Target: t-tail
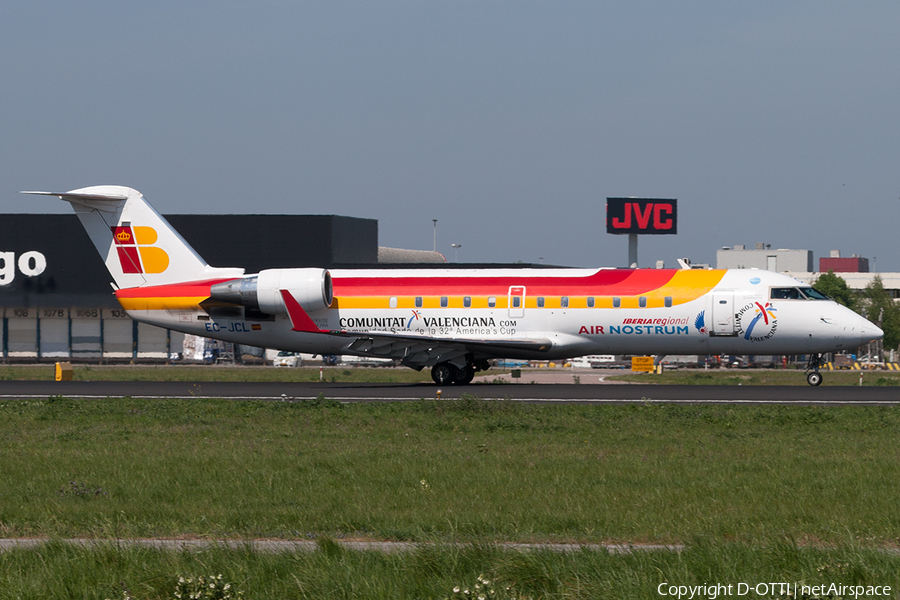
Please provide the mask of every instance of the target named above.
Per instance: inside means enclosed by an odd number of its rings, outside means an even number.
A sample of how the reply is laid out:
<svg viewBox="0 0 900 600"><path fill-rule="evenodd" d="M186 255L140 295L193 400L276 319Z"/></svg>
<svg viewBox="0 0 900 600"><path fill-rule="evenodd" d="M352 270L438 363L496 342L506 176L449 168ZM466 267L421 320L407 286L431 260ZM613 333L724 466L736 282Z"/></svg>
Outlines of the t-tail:
<svg viewBox="0 0 900 600"><path fill-rule="evenodd" d="M120 186L93 186L61 193L28 191L22 193L55 196L71 204L119 289L229 277L240 277L244 269L210 267L197 253L145 199L141 193L131 188Z"/></svg>

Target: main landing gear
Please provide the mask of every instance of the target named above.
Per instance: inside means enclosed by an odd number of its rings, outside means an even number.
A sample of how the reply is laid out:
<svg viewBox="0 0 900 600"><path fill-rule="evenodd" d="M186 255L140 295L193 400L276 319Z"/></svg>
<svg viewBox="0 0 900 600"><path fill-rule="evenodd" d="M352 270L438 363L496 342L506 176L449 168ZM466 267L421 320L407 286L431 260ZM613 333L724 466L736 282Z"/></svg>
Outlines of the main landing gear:
<svg viewBox="0 0 900 600"><path fill-rule="evenodd" d="M818 369L822 363L820 354L816 353L809 355L808 363L806 369L806 373L808 384L812 386L817 386L821 384L822 380L822 376Z"/></svg>
<svg viewBox="0 0 900 600"><path fill-rule="evenodd" d="M469 361L464 367L459 367L449 362L444 362L434 365L431 372L434 382L439 385L465 385L470 383L474 378L476 371L486 370L490 367L490 363L485 360L480 361Z"/></svg>

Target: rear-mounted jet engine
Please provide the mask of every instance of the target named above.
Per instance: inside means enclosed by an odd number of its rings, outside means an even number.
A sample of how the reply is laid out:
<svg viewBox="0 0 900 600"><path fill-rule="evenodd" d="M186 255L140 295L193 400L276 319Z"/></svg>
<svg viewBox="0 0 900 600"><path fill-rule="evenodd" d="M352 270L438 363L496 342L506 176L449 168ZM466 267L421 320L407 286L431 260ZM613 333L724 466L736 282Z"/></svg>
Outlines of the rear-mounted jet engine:
<svg viewBox="0 0 900 600"><path fill-rule="evenodd" d="M268 314L286 314L287 310L282 299L281 290L287 290L308 313L331 307L333 298L332 277L326 269L302 268L300 269L269 269L252 276L227 281L211 286L210 298L215 301L239 305Z"/></svg>

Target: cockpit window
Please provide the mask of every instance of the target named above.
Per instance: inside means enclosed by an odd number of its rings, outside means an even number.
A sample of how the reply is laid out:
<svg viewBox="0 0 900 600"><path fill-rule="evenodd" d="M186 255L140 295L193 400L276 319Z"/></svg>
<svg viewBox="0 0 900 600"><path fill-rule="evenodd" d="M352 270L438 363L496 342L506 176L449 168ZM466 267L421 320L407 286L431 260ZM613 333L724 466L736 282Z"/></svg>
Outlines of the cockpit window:
<svg viewBox="0 0 900 600"><path fill-rule="evenodd" d="M827 296L811 287L805 287L801 288L771 288L770 299L783 299L806 300L830 300Z"/></svg>
<svg viewBox="0 0 900 600"><path fill-rule="evenodd" d="M829 300L830 298L821 292L811 287L800 288L802 292L807 295L808 299L815 300Z"/></svg>
<svg viewBox="0 0 900 600"><path fill-rule="evenodd" d="M770 296L771 299L805 299L798 288L772 288Z"/></svg>

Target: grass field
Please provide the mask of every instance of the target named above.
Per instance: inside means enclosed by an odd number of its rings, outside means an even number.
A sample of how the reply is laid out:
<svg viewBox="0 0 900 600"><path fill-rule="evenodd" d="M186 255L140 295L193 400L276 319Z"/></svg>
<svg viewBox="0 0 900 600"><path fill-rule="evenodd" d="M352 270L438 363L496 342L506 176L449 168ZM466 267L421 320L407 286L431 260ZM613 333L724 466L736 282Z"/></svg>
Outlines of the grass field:
<svg viewBox="0 0 900 600"><path fill-rule="evenodd" d="M785 597L777 594L737 594L739 582L750 586L771 582L813 585L891 586L894 592L900 584L900 558L870 549L804 549L783 542L761 551L741 544L697 544L682 552L637 552L626 556L588 550L566 555L547 551L532 553L508 552L487 545L464 548L425 547L403 554L345 551L324 539L317 552L265 554L239 550L214 549L198 553L176 553L110 546L92 551L53 543L42 549L0 554L0 600L63 598L95 599L132 597L136 599L173 598L179 575L186 578L222 574L222 580L254 600L317 599L329 598L365 600L463 598L462 589L473 589L481 575L497 593L489 598L603 599L660 599L659 586L668 592L669 586L732 585L731 597L756 598Z"/></svg>
<svg viewBox="0 0 900 600"><path fill-rule="evenodd" d="M778 369L716 369L712 370L694 369L665 371L661 374L626 372L620 375L608 376L607 380L676 385L773 385L808 386L804 371L791 369L784 370ZM862 386L900 386L900 371L851 371L847 370L833 371L822 370L824 386L859 386L862 372Z"/></svg>
<svg viewBox="0 0 900 600"><path fill-rule="evenodd" d="M272 381L297 382L311 382L320 380L320 367L278 368L266 366L161 365L157 366L101 365L77 365L73 366L73 379L80 381L237 381L263 382ZM322 380L329 382L391 382L402 383L431 381L430 370L416 371L408 368L350 367L322 367L321 374ZM52 380L55 375L55 364L45 365L0 365L0 380Z"/></svg>
<svg viewBox="0 0 900 600"><path fill-rule="evenodd" d="M73 379L84 381L272 381L303 382L320 381L320 367L280 368L260 366L161 365L157 366L101 365L76 365L73 370ZM739 370L723 369L707 370L697 369L668 370L662 374L619 372L606 376L606 380L655 384L715 385L778 385L807 386L806 379L802 370L758 369ZM429 368L418 372L407 368L361 367L337 367L323 367L321 373L322 379L327 382L411 383L432 381ZM49 365L0 365L0 380L53 380L56 367ZM868 371L863 374L863 386L900 386L900 371ZM860 379L860 371L824 371L823 385L858 386ZM510 369L492 369L482 374L489 376L507 374ZM571 371L574 375L591 376L597 372L592 370ZM569 369L535 369L536 372L569 372Z"/></svg>
<svg viewBox="0 0 900 600"><path fill-rule="evenodd" d="M295 403L198 400L74 400L0 401L0 536L171 536L306 538L320 536L427 541L567 541L688 542L698 537L766 544L787 538L806 543L893 545L900 539L900 511L895 510L900 490L900 410L888 407L544 406L465 398L457 400L342 405L325 400Z"/></svg>
<svg viewBox="0 0 900 600"><path fill-rule="evenodd" d="M325 399L297 403L206 400L66 399L0 400L0 537L134 537L318 539L319 552L273 554L223 549L180 553L113 547L91 550L52 543L40 549L0 552L0 598L122 598L126 588L133 598L172 598L177 576L222 574L251 598L453 598L452 586L473 586L479 573L510 585L524 598L660 598L656 586L775 581L900 586L900 556L887 550L900 546L900 446L900 410L890 407L681 406L673 405L589 406L530 405L468 397L457 400L342 405ZM492 545L496 541L675 542L688 545L683 552L639 552L625 557L590 550L571 554L506 552ZM329 539L409 540L437 544L399 555L342 550ZM472 547L449 547L449 542L471 542Z"/></svg>

